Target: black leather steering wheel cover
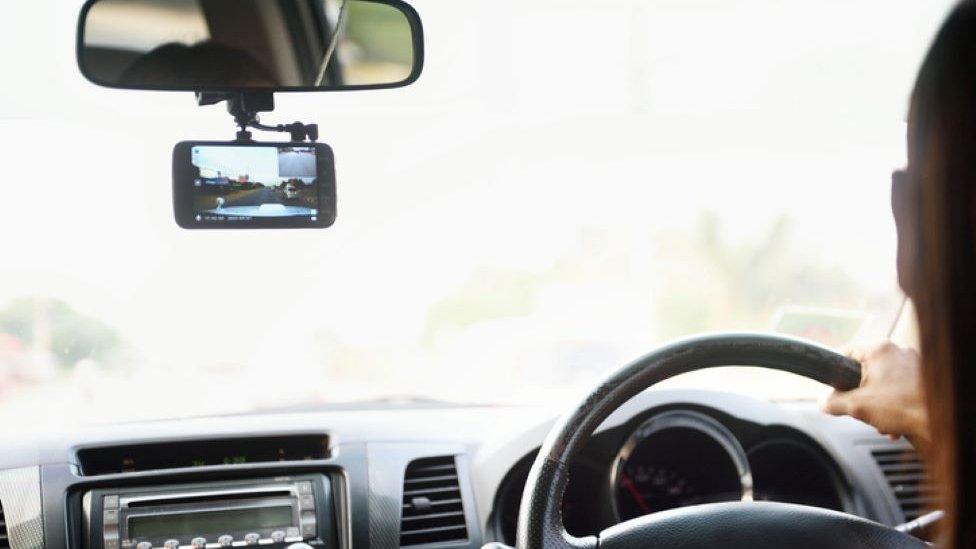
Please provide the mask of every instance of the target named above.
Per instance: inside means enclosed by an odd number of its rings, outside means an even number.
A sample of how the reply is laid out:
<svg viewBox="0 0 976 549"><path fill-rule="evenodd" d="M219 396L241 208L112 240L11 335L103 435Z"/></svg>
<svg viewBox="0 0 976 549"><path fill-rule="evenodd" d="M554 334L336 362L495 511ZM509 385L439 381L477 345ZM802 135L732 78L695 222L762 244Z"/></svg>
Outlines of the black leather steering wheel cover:
<svg viewBox="0 0 976 549"><path fill-rule="evenodd" d="M561 502L568 479L567 464L572 461L595 430L615 409L634 396L659 382L683 373L718 366L757 366L794 373L846 391L860 384L860 365L849 358L812 342L783 336L763 334L721 334L695 337L668 344L640 358L612 374L574 408L558 420L547 436L532 467L524 491L519 515L516 546L520 549L568 549L595 548L599 543L596 537L577 538L567 533L562 521ZM870 547L875 536L891 537L886 547L918 547L917 540L881 525L857 519L856 537ZM788 529L792 523L824 520L824 527L829 530L831 522L813 507L789 506L788 513L761 512L763 517L776 523L769 527L779 530ZM652 529L659 524L652 520L635 519L617 527L639 529L643 533L625 539L640 539L643 547L655 545ZM739 514L738 520L747 520L752 506L740 505L741 511L724 510L722 516ZM687 530L695 525L694 516L682 514L683 527L673 531ZM776 517L789 516L789 522L775 521ZM820 547L845 547L852 546L826 544ZM618 542L617 549L633 549ZM618 531L614 536L621 540L625 538ZM769 508L785 505L768 503ZM726 520L725 528L735 525ZM688 540L696 538L690 530ZM830 538L818 537L821 543ZM703 545L718 548L724 545ZM693 513L697 506L685 512Z"/></svg>
<svg viewBox="0 0 976 549"><path fill-rule="evenodd" d="M822 549L834 547L880 549L925 547L925 543L894 530L853 515L830 510L791 504L767 502L726 502L680 508L644 516L608 529L601 533L599 543L601 549L627 549L653 547L676 549L772 547L794 549Z"/></svg>

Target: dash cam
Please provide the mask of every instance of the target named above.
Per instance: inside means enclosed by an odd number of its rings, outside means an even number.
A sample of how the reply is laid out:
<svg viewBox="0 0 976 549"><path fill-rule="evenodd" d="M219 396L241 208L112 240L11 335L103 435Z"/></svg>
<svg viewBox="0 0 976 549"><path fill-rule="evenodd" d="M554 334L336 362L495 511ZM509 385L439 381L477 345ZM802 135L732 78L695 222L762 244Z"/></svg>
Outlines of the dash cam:
<svg viewBox="0 0 976 549"><path fill-rule="evenodd" d="M327 228L333 224L336 216L336 188L333 152L327 144L312 142L276 143L242 142L187 142L176 144L173 153L173 189L174 211L177 224L187 229Z"/></svg>

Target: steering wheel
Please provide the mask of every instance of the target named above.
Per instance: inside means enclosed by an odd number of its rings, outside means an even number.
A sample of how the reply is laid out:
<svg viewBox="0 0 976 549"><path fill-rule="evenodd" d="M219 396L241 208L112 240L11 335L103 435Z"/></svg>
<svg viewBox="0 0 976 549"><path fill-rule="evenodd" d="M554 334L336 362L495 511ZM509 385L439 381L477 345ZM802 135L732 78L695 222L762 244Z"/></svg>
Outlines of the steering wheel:
<svg viewBox="0 0 976 549"><path fill-rule="evenodd" d="M574 459L598 426L619 406L637 394L659 382L680 374L710 367L733 365L757 366L795 373L843 390L856 388L861 380L859 363L811 342L781 336L748 334L728 334L687 339L668 345L638 359L610 376L555 424L543 444L529 474L519 513L516 548L522 549L642 549L658 547L672 549L804 548L835 549L858 547L899 549L927 547L922 541L887 526L845 513L807 506L772 502L733 502L698 505L650 514L615 525L594 536L580 538L568 534L562 521L561 504L568 478L568 464Z"/></svg>

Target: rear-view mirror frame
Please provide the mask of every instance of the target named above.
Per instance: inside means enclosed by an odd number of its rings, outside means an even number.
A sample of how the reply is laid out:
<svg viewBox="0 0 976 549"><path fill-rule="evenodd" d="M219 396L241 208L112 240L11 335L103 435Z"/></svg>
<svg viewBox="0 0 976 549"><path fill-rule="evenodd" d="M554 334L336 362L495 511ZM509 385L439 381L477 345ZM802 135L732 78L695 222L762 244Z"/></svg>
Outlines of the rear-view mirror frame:
<svg viewBox="0 0 976 549"><path fill-rule="evenodd" d="M345 85L337 87L294 86L286 87L241 87L219 86L174 87L139 85L131 85L102 81L94 77L85 70L84 54L85 46L85 28L88 15L92 7L101 0L86 0L79 12L76 35L76 62L79 70L86 80L98 86L115 89L150 91L207 92L238 93L249 92L327 92L389 89L407 86L415 82L422 74L424 62L424 41L423 28L419 14L414 7L402 0L354 0L387 5L403 13L410 26L413 51L413 64L411 72L406 79L397 82L374 84Z"/></svg>

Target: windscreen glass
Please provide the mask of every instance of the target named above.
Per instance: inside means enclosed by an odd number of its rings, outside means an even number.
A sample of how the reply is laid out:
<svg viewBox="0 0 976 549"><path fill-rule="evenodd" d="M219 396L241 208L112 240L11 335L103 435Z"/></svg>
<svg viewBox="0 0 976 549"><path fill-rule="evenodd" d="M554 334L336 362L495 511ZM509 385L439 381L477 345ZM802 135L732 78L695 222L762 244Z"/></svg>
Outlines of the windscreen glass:
<svg viewBox="0 0 976 549"><path fill-rule="evenodd" d="M231 141L237 130L223 105L200 108L190 93L135 92L95 87L77 71L74 44L80 0L0 1L0 159L4 159L0 216L0 421L5 431L74 428L75 424L276 410L308 411L340 407L387 407L432 402L534 405L562 409L612 370L674 338L714 331L772 331L804 336L835 347L885 337L901 302L895 270L896 235L890 207L891 172L906 164L906 115L916 70L953 0L492 0L411 0L424 19L426 61L422 78L409 88L358 92L277 94L275 112L262 113L262 124L315 123L334 152L339 205L335 224L327 230L183 230L173 222L173 146L183 141ZM307 171L280 172L282 151L261 151L261 157L200 149L199 216L284 212L307 207ZM791 375L743 368L715 368L669 383L781 400L820 398L826 387ZM367 58L356 79L381 69L382 50L357 48L367 34L349 13L343 67ZM247 41L284 36L276 28L230 26ZM191 2L181 0L193 43L205 37ZM122 38L99 34L103 48L116 48ZM255 131L255 139L278 142L284 136ZM161 26L151 42L175 39ZM325 14L335 21L337 4L327 2ZM281 44L281 59L290 60L291 44Z"/></svg>

